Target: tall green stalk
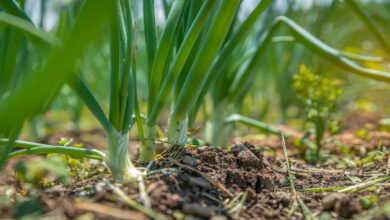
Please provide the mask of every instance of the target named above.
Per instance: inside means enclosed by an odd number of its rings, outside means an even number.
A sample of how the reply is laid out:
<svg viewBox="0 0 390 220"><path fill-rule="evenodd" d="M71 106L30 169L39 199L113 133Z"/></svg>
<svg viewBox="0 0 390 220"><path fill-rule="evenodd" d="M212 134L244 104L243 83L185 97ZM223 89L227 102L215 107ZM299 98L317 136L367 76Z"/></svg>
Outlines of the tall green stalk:
<svg viewBox="0 0 390 220"><path fill-rule="evenodd" d="M135 84L131 66L133 61L132 55L133 51L133 31L132 17L129 0L116 0L117 15L112 24L111 39L111 83L109 116L109 120L112 125L112 130L107 131L107 144L108 148L107 157L107 163L115 179L122 179L126 171L134 167L132 164L129 156L128 147L129 140L128 133L133 124L132 115L133 114L135 98L134 91Z"/></svg>
<svg viewBox="0 0 390 220"><path fill-rule="evenodd" d="M148 73L148 81L150 81L151 77L151 70L154 62L156 50L157 48L157 43L156 30L155 19L154 0L144 0L143 3L143 12L144 16L143 18L144 22L145 38L145 42L147 55Z"/></svg>
<svg viewBox="0 0 390 220"><path fill-rule="evenodd" d="M173 5L169 12L166 23L159 41L157 49L153 60L153 64L150 73L150 78L148 102L148 114L150 114L153 109L153 106L156 100L160 86L166 77L166 73L169 67L170 62L169 61L175 45L175 39L176 39L179 22L185 7L189 1L183 0L175 0ZM154 155L154 142L156 130L156 126L155 123L147 123L144 129L146 139L141 143L140 153L140 157L141 161L147 162L152 160ZM146 44L152 44L146 47L150 48L154 46L155 42L150 42L150 37L151 33L145 35L146 39ZM152 23L147 25L145 23L145 28L152 29L151 25L153 25ZM148 7L147 0L144 6ZM147 21L149 22L149 18Z"/></svg>
<svg viewBox="0 0 390 220"><path fill-rule="evenodd" d="M207 73L215 57L220 49L231 26L234 17L240 4L240 1L232 0L234 1L221 1L214 16L211 21L209 29L205 38L190 69L183 86L181 88L179 95L171 113L168 125L168 138L170 142L181 144L185 143L187 138L188 118L188 113L194 106L204 84L207 78Z"/></svg>
<svg viewBox="0 0 390 220"><path fill-rule="evenodd" d="M180 24L179 20L182 16L186 1L177 1L169 11L166 27L164 29L157 52L156 59L153 68L153 75L157 77L151 81L149 93L148 108L148 115L145 127L144 129L145 139L142 143L140 150L140 160L147 162L152 160L154 152L154 142L156 131L156 123L158 118L162 111L164 106L172 95L173 88L178 76L183 69L185 63L188 59L190 53L201 32L216 1L205 1L202 7L193 21L176 54L171 65L169 59L166 58L175 45L173 40L177 34L176 32Z"/></svg>

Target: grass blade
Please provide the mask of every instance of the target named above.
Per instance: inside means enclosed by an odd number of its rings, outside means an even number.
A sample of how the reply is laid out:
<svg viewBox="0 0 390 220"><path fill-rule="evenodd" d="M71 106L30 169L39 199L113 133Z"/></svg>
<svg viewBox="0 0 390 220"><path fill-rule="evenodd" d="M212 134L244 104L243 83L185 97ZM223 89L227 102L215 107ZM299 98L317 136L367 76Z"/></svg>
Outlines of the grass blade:
<svg viewBox="0 0 390 220"><path fill-rule="evenodd" d="M74 66L83 53L88 44L99 37L102 25L108 20L110 20L112 6L105 1L101 0L87 0L68 38L64 42L64 46L52 51L49 58L42 71L31 74L31 77L27 77L21 82L21 86L17 88L8 96L0 101L2 107L0 110L0 134L5 133L15 121L21 121L42 111L42 106L47 103L48 97L52 96L72 75ZM100 16L96 16L96 11L100 11ZM78 42L76 45L74 42Z"/></svg>
<svg viewBox="0 0 390 220"><path fill-rule="evenodd" d="M157 50L151 73L151 77L150 81L149 92L148 108L149 114L152 110L162 80L165 80L164 73L169 66L169 56L171 53L175 43L174 42L176 32L182 12L183 11L187 1L185 0L176 0L173 5L170 11L169 15L167 19L167 23L163 31Z"/></svg>
<svg viewBox="0 0 390 220"><path fill-rule="evenodd" d="M132 75L133 51L133 26L131 10L130 6L130 2L126 0L122 0L124 9L125 25L126 34L127 38L126 52L124 66L124 70L121 89L121 102L123 105L121 111L121 120L123 123L122 130L125 131L129 130L133 122L132 117L134 108L135 96L135 81L133 73Z"/></svg>
<svg viewBox="0 0 390 220"><path fill-rule="evenodd" d="M211 69L205 84L202 89L201 96L200 94L199 100L203 100L208 90L212 84L223 72L224 67L227 63L227 61L233 52L243 41L249 34L259 18L272 2L271 0L262 0L251 13L246 20L242 23L238 29L227 43L220 53L216 61L213 65Z"/></svg>
<svg viewBox="0 0 390 220"><path fill-rule="evenodd" d="M29 21L24 19L4 12L0 12L0 28L2 24L3 25L11 26L21 31L27 35L29 37L31 37L50 44L53 45L57 46L61 46L61 40L55 36L51 34L41 30L36 27L30 22Z"/></svg>
<svg viewBox="0 0 390 220"><path fill-rule="evenodd" d="M108 120L98 102L92 93L85 84L80 78L76 76L75 78L68 83L69 85L77 94L83 101L95 117L100 123L107 132L111 131L112 127L112 126Z"/></svg>
<svg viewBox="0 0 390 220"><path fill-rule="evenodd" d="M169 137L175 141L178 139L185 141L186 132L188 124L185 122L187 115L194 105L206 81L208 71L211 65L222 45L229 30L235 14L241 1L231 0L233 1L221 1L217 11L211 22L210 27L201 47L194 61L179 95L173 109L169 123L168 128ZM180 129L176 126L182 127Z"/></svg>
<svg viewBox="0 0 390 220"><path fill-rule="evenodd" d="M273 126L267 124L261 121L256 120L242 115L236 114L234 114L225 119L225 123L227 124L239 122L244 124L250 126L257 128L265 132L273 134L280 135L281 131L281 130Z"/></svg>
<svg viewBox="0 0 390 220"><path fill-rule="evenodd" d="M3 32L2 42L0 42L0 48L2 48L0 51L0 96L11 87L12 78L15 73L17 68L16 69L17 60L19 56L22 52L24 48L22 35L14 30L8 28Z"/></svg>
<svg viewBox="0 0 390 220"><path fill-rule="evenodd" d="M152 125L155 123L158 117L162 110L164 105L171 95L175 81L182 70L185 64L189 57L190 53L196 42L203 28L212 9L215 4L215 1L205 1L205 2L190 28L175 58L171 67L168 72L165 80L159 92L158 96L151 112L148 118L148 123Z"/></svg>
<svg viewBox="0 0 390 220"><path fill-rule="evenodd" d="M116 9L115 12L116 12L111 24L110 48L111 67L110 80L110 94L109 115L109 119L110 123L114 126L117 131L121 131L122 125L120 121L120 111L121 107L120 98L120 90L122 75L122 61L124 58L122 52L121 47L124 43L121 20L122 13L120 4L119 0L115 0Z"/></svg>
<svg viewBox="0 0 390 220"><path fill-rule="evenodd" d="M195 103L207 78L206 74L219 50L230 28L230 25L233 20L234 16L241 1L234 0L232 1L222 1L215 16L213 18L209 31L199 52L195 59L178 98L173 111L171 115L175 116L184 117L184 115L188 113Z"/></svg>
<svg viewBox="0 0 390 220"><path fill-rule="evenodd" d="M145 40L147 56L148 72L148 77L149 81L151 78L150 73L151 75L151 70L155 59L155 55L157 46L156 27L155 22L154 1L155 0L144 0L143 3L144 24L145 36Z"/></svg>
<svg viewBox="0 0 390 220"><path fill-rule="evenodd" d="M31 23L32 23L31 19L28 16L19 6L18 3L17 4L15 0L4 0L0 1L0 7L4 9L6 11L11 14L21 18Z"/></svg>
<svg viewBox="0 0 390 220"><path fill-rule="evenodd" d="M97 150L91 149L92 150L82 148L66 146L38 146L40 147L36 147L27 149L18 150L13 152L8 155L8 159L13 159L19 157L28 155L47 154L62 154L67 155L78 158L85 157L102 161L103 159L104 161L104 154L101 152Z"/></svg>

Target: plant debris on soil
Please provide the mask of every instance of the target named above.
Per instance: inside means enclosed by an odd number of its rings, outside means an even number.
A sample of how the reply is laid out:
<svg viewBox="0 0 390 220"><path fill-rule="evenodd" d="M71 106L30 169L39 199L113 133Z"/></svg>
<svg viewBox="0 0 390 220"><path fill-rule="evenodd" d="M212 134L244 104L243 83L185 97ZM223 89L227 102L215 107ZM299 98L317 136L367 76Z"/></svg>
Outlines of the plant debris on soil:
<svg viewBox="0 0 390 220"><path fill-rule="evenodd" d="M158 213L158 219L187 219L191 216L195 219L211 219L215 220L232 219L307 219L314 216L321 219L352 219L367 213L371 207L380 207L390 201L390 194L388 154L366 166L345 167L339 168L334 164L330 163L321 167L308 165L292 156L290 151L291 174L295 177L293 183L297 191L296 196L292 190L285 159L282 155L281 140L273 139L277 148L273 148L274 153L270 154L259 141L255 146L249 143L238 143L227 149L214 148L209 146L193 148L177 148L159 159L146 167L145 190L152 210ZM137 184L125 182L114 184L108 172L101 164L94 165L99 172L91 172L87 178L76 180L70 185L55 184L54 186L35 190L28 190L13 177L12 169L17 161L13 161L1 175L0 197L9 196L9 202L0 203L1 216L17 218L33 213L39 218L74 219L151 219L143 212L130 208L129 203L115 193L110 185L118 187L131 200L145 205ZM297 197L311 211L308 215L297 202ZM380 213L375 219L389 219L388 212ZM13 191L4 186L15 186ZM333 151L330 143L327 150ZM382 141L389 141L386 137Z"/></svg>
<svg viewBox="0 0 390 220"><path fill-rule="evenodd" d="M134 182L114 182L103 163L85 160L72 177L71 184L63 184L55 177L42 177L32 186L21 181L15 169L21 161L34 164L47 158L40 156L28 156L21 159L11 160L0 174L0 215L2 219L30 217L36 219L195 219L225 220L230 219L390 219L390 160L388 148L390 144L390 131L380 131L374 126L370 129L362 130L362 125L353 130L348 130L337 135L329 136L324 141L323 156L326 160L315 166L303 161L298 148L294 146L294 138L287 139L287 146L290 174L285 158L280 137L268 137L248 142L238 143L226 148L218 148L210 146L196 147L173 147L170 151L161 153L158 160L148 164L135 164L144 174L144 191L140 191L140 185ZM76 143L87 143L87 146L104 146L104 138L97 129L84 134L60 134L73 137ZM53 135L42 142L55 143L61 136ZM129 143L130 151L135 153L135 143ZM290 129L293 137L303 135ZM100 134L95 140L89 137L95 134Z"/></svg>

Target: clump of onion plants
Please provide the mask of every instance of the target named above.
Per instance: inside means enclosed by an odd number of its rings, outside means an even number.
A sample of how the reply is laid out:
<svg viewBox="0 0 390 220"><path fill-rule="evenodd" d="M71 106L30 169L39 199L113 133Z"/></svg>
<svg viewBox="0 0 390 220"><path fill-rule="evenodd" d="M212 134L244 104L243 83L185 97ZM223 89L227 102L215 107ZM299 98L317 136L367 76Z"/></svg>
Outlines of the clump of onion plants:
<svg viewBox="0 0 390 220"><path fill-rule="evenodd" d="M131 6L129 1L121 0L115 0L115 15L109 25L110 33L110 73L110 88L109 109L108 118L104 113L97 100L84 82L77 77L69 81L69 84L81 98L103 127L107 136L107 155L105 160L112 174L115 179L122 179L128 170L135 169L130 159L128 150L129 136L128 134L135 121L133 115L136 104L135 72L133 67L134 63L133 54L133 26Z"/></svg>
<svg viewBox="0 0 390 220"><path fill-rule="evenodd" d="M159 41L156 43L154 15L152 1L144 1L145 39L148 59L149 93L147 118L144 131L145 137L140 149L140 160L147 162L153 160L155 132L157 120L166 104L171 103L171 108L167 134L169 143L181 145L187 143L188 114L199 98L201 90L205 84L207 77L211 74L209 70L220 50L230 29L241 2L237 0L227 1L194 1L176 0L171 7L167 18L166 25L163 30ZM184 35L180 35L181 31L174 30L184 30ZM176 44L178 50L174 50Z"/></svg>
<svg viewBox="0 0 390 220"><path fill-rule="evenodd" d="M265 29L260 33L261 37L256 46L250 45L253 49L246 53L238 53L236 45L243 46L240 42L247 36L244 28L253 28L253 21L256 21L256 16L251 17L264 1L261 1L257 7L230 37L219 54L219 58L214 63L213 67L209 70L212 74L209 75L203 88L197 103L191 110L191 116L194 117L204 103L203 99L210 90L212 95L212 105L214 112L219 117L215 117L216 129L212 129L218 132L219 134L212 134L218 138L212 141L217 144L221 143L220 139L227 139L227 136L224 137L220 135L225 132L220 132L221 128L218 124L222 124L219 116L225 114L226 110L238 110L238 108L227 107L227 105L235 105L239 104L247 94L253 84L255 78L263 64L262 59L266 50L272 43L275 36L283 26L290 35L289 38L294 40L295 43L300 43L311 52L322 59L347 72L371 79L390 83L390 78L389 74L385 72L363 67L361 62L368 58L362 55L346 53L344 51L331 47L303 28L298 24L289 18L284 16L277 17L269 28ZM383 36L377 30L374 25L365 18L363 21L370 29L379 42L383 43ZM231 123L237 121L242 121L243 118L233 114L234 117L226 117L225 122ZM265 127L263 123L248 123L263 130ZM244 68L235 68L245 57ZM215 87L217 79L219 84ZM243 59L234 58L236 56ZM227 66L235 67L233 69ZM191 118L190 122L195 120ZM347 3L354 2L352 0Z"/></svg>
<svg viewBox="0 0 390 220"><path fill-rule="evenodd" d="M322 77L313 73L309 68L302 64L299 67L298 73L294 75L293 86L299 99L302 101L305 107L305 115L307 121L314 125L315 135L315 149L308 148L308 151L306 157L310 162L314 162L319 159L322 142L325 132L328 130L331 120L332 113L335 111L337 102L342 92L340 81L333 79Z"/></svg>
<svg viewBox="0 0 390 220"><path fill-rule="evenodd" d="M87 157L100 160L104 160L110 169L115 179L123 179L126 170L133 168L128 153L128 132L134 121L132 116L135 104L135 81L132 69L133 57L133 51L132 16L129 1L119 0L108 3L92 1L86 1L77 8L78 14L73 16L68 13L62 13L58 28L58 37L43 31L36 27L20 6L13 0L2 1L0 5L6 12L1 12L0 21L19 30L29 38L33 44L48 58L39 60L41 68L23 70L26 77L21 78L16 86L12 87L1 97L0 102L3 107L0 114L2 125L0 125L0 136L9 138L0 140L2 147L1 162L14 157L30 154L43 154L56 153L65 154L76 157ZM99 151L65 146L57 146L15 141L20 131L23 121L45 111L57 94L59 89L66 83L73 88L103 127L107 136L108 150L107 155ZM76 73L80 72L77 67L86 48L97 41L104 41L104 36L100 34L103 29L109 29L110 44L111 72L109 111L108 118L87 85ZM94 18L96 11L105 11L99 15L98 19ZM12 152L12 147L18 147L23 149Z"/></svg>

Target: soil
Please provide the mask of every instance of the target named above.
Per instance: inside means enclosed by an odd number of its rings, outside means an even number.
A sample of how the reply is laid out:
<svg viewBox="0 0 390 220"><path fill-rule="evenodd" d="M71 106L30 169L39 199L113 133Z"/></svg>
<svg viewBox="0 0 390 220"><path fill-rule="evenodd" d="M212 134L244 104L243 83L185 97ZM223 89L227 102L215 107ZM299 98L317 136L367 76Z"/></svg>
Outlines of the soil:
<svg viewBox="0 0 390 220"><path fill-rule="evenodd" d="M135 164L144 170L148 169L148 176L144 180L147 197L142 197L137 184L128 182L114 183L108 171L100 164L87 164L100 172L90 172L88 176L83 178L73 178L72 184L63 185L54 180L54 186L43 188L26 187L26 185L16 180L13 169L18 160L10 161L4 171L0 175L0 218L17 218L30 211L36 213L36 219L151 219L146 214L129 207L129 201L125 201L114 189L120 189L127 197L141 204L150 204L151 208L159 214L158 218L173 219L210 219L214 220L237 219L303 219L311 217L302 208L304 203L315 218L328 219L351 219L368 213L371 208L379 207L390 201L390 184L389 180L374 185L358 192L325 192L326 187L340 187L353 186L375 179L389 171L389 153L365 166L359 164L351 165L336 162L332 159L320 165L312 166L301 160L292 140L287 141L289 159L294 182L290 180L280 138L272 137L250 143L237 143L228 148L221 149L208 146L193 148L178 147L161 155L158 160L150 164ZM349 157L354 161L360 161L368 155L369 151L378 150L390 145L390 132L371 130L363 137L356 136L356 131L350 131L327 138L323 151L341 160ZM3 203L1 199L6 195L7 186L14 186L14 192L9 194L11 202ZM378 214L375 219L390 219L386 214ZM375 198L373 204L364 203L364 198ZM26 161L33 160L38 157L31 156L22 159ZM307 192L311 188L317 188L316 192ZM343 146L349 146L347 154ZM77 140L83 140L78 135ZM51 139L46 142L55 142ZM319 190L322 186L324 191Z"/></svg>

